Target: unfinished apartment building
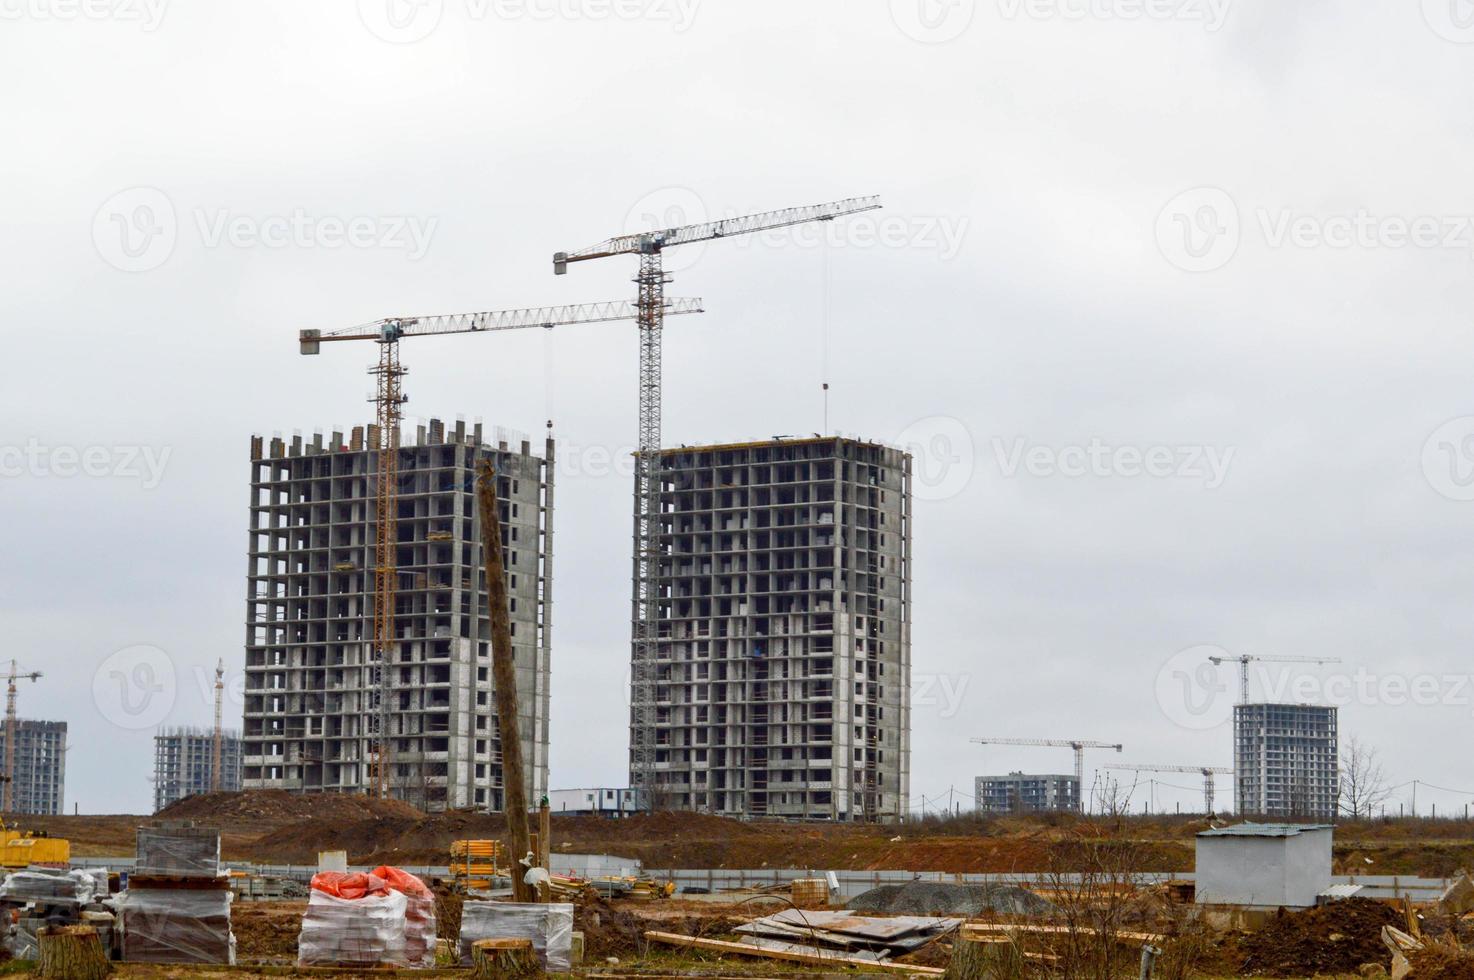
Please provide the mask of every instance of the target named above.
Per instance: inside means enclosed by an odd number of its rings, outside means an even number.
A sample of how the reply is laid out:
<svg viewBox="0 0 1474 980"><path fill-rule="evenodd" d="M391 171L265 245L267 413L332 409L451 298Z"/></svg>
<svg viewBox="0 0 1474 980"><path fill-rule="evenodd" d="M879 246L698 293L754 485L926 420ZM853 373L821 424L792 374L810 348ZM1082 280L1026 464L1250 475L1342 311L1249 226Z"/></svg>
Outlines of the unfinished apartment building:
<svg viewBox="0 0 1474 980"><path fill-rule="evenodd" d="M181 727L165 727L155 735L154 808L156 812L186 797L218 790L224 792L241 790L241 770L242 744L239 732L223 730L220 741L220 778L217 786L214 777L215 734L213 728Z"/></svg>
<svg viewBox="0 0 1474 980"><path fill-rule="evenodd" d="M997 814L1056 811L1074 812L1080 809L1080 785L1075 776L1060 774L1027 774L1019 771L1000 776L980 776L975 778L976 813Z"/></svg>
<svg viewBox="0 0 1474 980"><path fill-rule="evenodd" d="M656 804L744 818L857 821L893 820L905 813L909 787L911 458L893 447L841 438L812 438L664 450L661 465L655 728L652 782Z"/></svg>
<svg viewBox="0 0 1474 980"><path fill-rule="evenodd" d="M1302 704L1259 703L1235 705L1234 716L1236 805L1239 815L1333 820L1338 811L1339 785L1337 714L1336 707Z"/></svg>
<svg viewBox="0 0 1474 980"><path fill-rule="evenodd" d="M537 456L528 442L488 441L480 427L430 421L402 438L397 486L396 597L388 671L387 779L389 794L427 809L503 807L501 748L492 690L491 633L475 490L478 461L490 458L496 470L520 711L519 725L530 800L547 792L553 441ZM371 697L376 505L374 434L372 427L310 440L252 439L243 786L303 792L369 792L374 786Z"/></svg>
<svg viewBox="0 0 1474 980"><path fill-rule="evenodd" d="M62 812L64 803L65 769L67 742L67 723L63 721L47 721L20 719L15 721L16 741L11 787L12 801L8 812L29 815L56 815ZM8 758L4 727L0 726L0 759Z"/></svg>

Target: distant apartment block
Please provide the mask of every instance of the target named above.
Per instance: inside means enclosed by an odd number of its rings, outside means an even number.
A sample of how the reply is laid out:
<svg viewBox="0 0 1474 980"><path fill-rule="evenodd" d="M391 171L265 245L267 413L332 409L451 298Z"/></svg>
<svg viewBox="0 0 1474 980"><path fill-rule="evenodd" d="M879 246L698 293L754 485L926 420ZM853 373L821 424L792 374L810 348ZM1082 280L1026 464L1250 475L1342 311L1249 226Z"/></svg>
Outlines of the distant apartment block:
<svg viewBox="0 0 1474 980"><path fill-rule="evenodd" d="M539 458L526 440L517 445L485 439L481 427L432 421L403 437L399 460L394 641L389 667L388 782L391 795L431 810L471 807L496 811L503 807L502 754L492 690L491 633L476 495L477 466L485 458L496 469L520 712L519 723L529 800L546 793L548 770L550 557L553 440ZM246 638L243 786L303 792L368 792L375 786L370 725L376 516L374 434L371 427L307 440L252 439L250 535Z"/></svg>
<svg viewBox="0 0 1474 980"><path fill-rule="evenodd" d="M845 438L818 437L663 450L661 458L661 515L658 528L658 622L653 789L656 807L699 810L727 816L850 821L896 820L906 812L909 793L910 705L911 457L899 449Z"/></svg>
<svg viewBox="0 0 1474 980"><path fill-rule="evenodd" d="M16 741L12 779L12 807L10 812L29 815L56 815L62 812L64 804L65 768L67 741L67 722L18 719L16 723ZM0 761L9 757L4 726L0 724Z"/></svg>
<svg viewBox="0 0 1474 980"><path fill-rule="evenodd" d="M1325 706L1271 703L1236 705L1234 711L1235 781L1237 810L1241 815L1328 820L1335 818L1339 796L1337 708Z"/></svg>
<svg viewBox="0 0 1474 980"><path fill-rule="evenodd" d="M1080 788L1078 780L1072 775L1013 772L1006 775L975 777L976 810L980 813L993 814L1051 811L1077 811L1080 805Z"/></svg>
<svg viewBox="0 0 1474 980"><path fill-rule="evenodd" d="M224 792L241 790L242 742L238 731L223 731L220 746L220 780L217 788L214 778L214 730L207 728L172 727L161 729L155 737L154 808L156 812L181 799L217 789Z"/></svg>

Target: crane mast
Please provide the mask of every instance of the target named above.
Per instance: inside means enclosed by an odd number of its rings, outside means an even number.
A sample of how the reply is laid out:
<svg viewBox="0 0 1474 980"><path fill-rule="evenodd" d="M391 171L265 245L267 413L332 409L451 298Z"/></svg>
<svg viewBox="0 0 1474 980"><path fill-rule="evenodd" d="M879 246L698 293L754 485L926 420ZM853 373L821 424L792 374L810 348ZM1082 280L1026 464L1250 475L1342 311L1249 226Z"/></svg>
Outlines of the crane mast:
<svg viewBox="0 0 1474 980"><path fill-rule="evenodd" d="M221 790L222 784L223 713L224 669L223 659L219 659L215 673L214 698L214 724L212 742L212 762L210 780L210 788L213 793Z"/></svg>
<svg viewBox="0 0 1474 980"><path fill-rule="evenodd" d="M16 683L17 679L37 680L43 675L39 671L20 674L17 660L11 659L8 675L5 726L5 773L3 785L3 803L0 808L5 813L14 813L14 785L17 731L17 701L18 691Z"/></svg>
<svg viewBox="0 0 1474 980"><path fill-rule="evenodd" d="M525 308L475 313L394 317L336 331L305 329L298 333L301 354L319 355L322 343L371 340L379 344L379 361L368 370L375 379L375 423L368 440L375 472L375 548L372 565L374 580L372 634L365 663L367 672L362 710L367 747L368 781L376 797L390 796L392 741L390 721L393 692L392 660L395 641L396 570L398 474L402 407L407 400L402 381L408 370L400 361L399 342L405 337L462 334L639 319L640 310L625 300L597 303ZM658 314L680 315L704 312L700 299L663 300ZM218 773L219 718L217 714L216 755Z"/></svg>
<svg viewBox="0 0 1474 980"><path fill-rule="evenodd" d="M660 485L658 467L662 430L662 332L665 309L664 290L673 279L663 270L662 255L665 248L825 220L881 208L879 197L864 197L617 237L579 251L554 253L554 274L564 275L571 263L628 254L638 255L637 298L640 350L638 440L635 460L630 742L630 784L644 796L644 806L656 809L655 730L659 601L657 582L659 557Z"/></svg>

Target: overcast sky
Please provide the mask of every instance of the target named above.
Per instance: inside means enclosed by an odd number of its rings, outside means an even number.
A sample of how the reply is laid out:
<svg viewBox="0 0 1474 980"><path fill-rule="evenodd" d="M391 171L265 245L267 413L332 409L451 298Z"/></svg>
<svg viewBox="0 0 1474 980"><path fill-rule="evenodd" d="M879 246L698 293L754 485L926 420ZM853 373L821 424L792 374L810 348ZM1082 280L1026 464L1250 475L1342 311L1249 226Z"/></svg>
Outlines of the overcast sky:
<svg viewBox="0 0 1474 980"><path fill-rule="evenodd" d="M238 678L243 656L250 435L349 427L369 416L368 344L298 357L295 334L408 313L458 312L633 296L633 260L590 262L554 279L549 256L641 228L878 193L886 209L835 227L672 252L673 295L703 297L708 313L671 321L665 346L665 439L668 445L817 432L825 426L821 382L831 382L830 428L916 447L920 477L915 512L912 797L930 807L986 770L1069 771L1069 750L972 746L974 735L1123 741L1108 761L1229 765L1232 673L1198 674L1210 653L1338 657L1341 665L1280 668L1255 688L1342 704L1342 730L1377 746L1393 779L1474 791L1470 756L1474 406L1468 325L1474 292L1473 14L1462 0L1372 4L1246 0L291 0L0 0L5 381L0 387L0 598L6 655L46 675L21 691L21 714L69 721L67 809L142 812L150 805L153 724L207 724L216 658ZM538 436L551 415L560 443L551 784L616 786L625 780L630 484L622 459L635 438L637 349L631 325L406 342L412 415L476 419ZM1197 777L1164 776L1157 806L1198 803ZM1421 787L1420 807L1461 808L1471 796Z"/></svg>

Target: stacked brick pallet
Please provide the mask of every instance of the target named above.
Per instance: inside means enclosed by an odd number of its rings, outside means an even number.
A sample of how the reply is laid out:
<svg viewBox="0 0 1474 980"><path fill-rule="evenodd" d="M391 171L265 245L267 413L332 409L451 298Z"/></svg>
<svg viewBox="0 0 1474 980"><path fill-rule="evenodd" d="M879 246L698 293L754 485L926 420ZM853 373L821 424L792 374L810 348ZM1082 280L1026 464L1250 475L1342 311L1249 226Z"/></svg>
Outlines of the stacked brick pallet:
<svg viewBox="0 0 1474 980"><path fill-rule="evenodd" d="M160 825L137 829L137 861L121 905L123 958L126 962L234 964L235 942L230 923L231 891L229 878L220 864L220 839L218 830L184 825Z"/></svg>

